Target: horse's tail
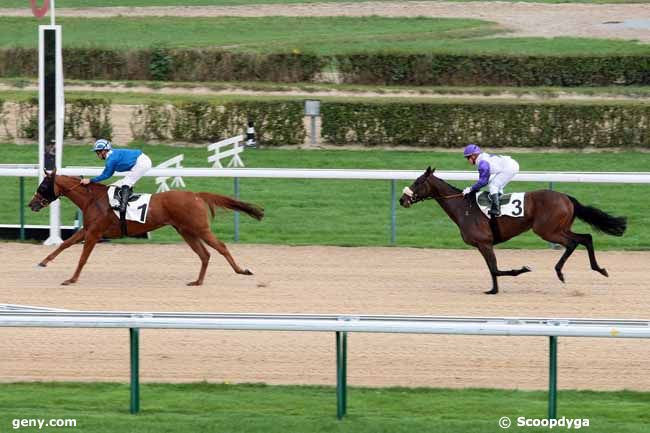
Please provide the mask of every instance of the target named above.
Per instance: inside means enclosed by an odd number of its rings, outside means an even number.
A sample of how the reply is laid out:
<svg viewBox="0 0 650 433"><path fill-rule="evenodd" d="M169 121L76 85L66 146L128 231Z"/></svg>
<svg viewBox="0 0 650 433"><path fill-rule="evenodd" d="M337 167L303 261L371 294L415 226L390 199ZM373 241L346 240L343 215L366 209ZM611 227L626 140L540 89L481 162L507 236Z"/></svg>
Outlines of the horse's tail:
<svg viewBox="0 0 650 433"><path fill-rule="evenodd" d="M574 216L587 223L593 227L605 233L615 236L622 236L626 230L627 224L627 217L615 217L597 208L580 204L575 198L568 196L574 206Z"/></svg>
<svg viewBox="0 0 650 433"><path fill-rule="evenodd" d="M196 194L209 206L212 217L214 217L216 208L220 207L243 212L260 221L264 215L264 209L256 205L244 202L225 196L204 192L200 192Z"/></svg>

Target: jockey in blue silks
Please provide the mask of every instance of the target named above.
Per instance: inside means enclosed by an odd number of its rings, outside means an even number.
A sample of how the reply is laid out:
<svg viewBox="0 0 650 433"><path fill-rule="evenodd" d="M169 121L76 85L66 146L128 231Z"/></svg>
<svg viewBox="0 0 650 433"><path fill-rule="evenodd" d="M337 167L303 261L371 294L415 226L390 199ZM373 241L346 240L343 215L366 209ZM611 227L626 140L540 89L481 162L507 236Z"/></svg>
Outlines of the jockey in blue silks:
<svg viewBox="0 0 650 433"><path fill-rule="evenodd" d="M90 179L82 179L81 184L97 183L109 178L117 171L122 172L127 172L124 178L112 184L119 188L120 206L119 210L122 218L125 213L129 198L132 192L132 188L137 181L152 167L152 163L149 157L140 150L128 149L112 149L111 142L105 139L100 139L95 142L92 150L97 154L98 158L105 160L105 167L103 171L100 175Z"/></svg>
<svg viewBox="0 0 650 433"><path fill-rule="evenodd" d="M504 188L519 171L519 164L509 156L501 155L492 155L481 151L480 147L475 144L470 144L464 148L464 157L473 165L477 166L479 173L479 179L474 185L463 190L463 195L478 191L483 187L489 184L489 192L491 203L490 215L497 217L500 215L500 197L503 193Z"/></svg>

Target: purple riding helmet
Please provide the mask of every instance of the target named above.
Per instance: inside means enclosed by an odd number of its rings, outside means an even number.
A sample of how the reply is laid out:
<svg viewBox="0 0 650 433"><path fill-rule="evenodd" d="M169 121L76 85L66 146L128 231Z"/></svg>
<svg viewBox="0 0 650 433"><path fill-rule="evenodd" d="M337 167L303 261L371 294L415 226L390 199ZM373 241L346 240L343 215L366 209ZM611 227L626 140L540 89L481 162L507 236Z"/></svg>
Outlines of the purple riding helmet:
<svg viewBox="0 0 650 433"><path fill-rule="evenodd" d="M479 146L475 144L470 144L465 147L464 152L464 157L468 157L474 154L480 154L481 150Z"/></svg>

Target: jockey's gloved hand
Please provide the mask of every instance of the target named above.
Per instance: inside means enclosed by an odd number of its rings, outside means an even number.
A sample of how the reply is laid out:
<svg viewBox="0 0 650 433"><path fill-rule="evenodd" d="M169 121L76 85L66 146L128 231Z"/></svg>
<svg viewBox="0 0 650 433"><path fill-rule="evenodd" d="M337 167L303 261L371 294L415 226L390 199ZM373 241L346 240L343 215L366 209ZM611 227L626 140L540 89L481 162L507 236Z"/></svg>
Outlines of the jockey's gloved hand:
<svg viewBox="0 0 650 433"><path fill-rule="evenodd" d="M470 192L471 194L471 189L470 187L466 187L462 192L463 196L465 196L469 194Z"/></svg>

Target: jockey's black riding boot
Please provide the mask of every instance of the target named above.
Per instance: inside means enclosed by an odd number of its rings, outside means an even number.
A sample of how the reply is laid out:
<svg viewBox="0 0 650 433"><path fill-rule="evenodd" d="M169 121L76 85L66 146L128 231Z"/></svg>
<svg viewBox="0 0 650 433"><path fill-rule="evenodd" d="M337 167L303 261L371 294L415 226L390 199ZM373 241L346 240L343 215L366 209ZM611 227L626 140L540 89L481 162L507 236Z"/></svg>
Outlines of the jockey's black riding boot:
<svg viewBox="0 0 650 433"><path fill-rule="evenodd" d="M120 215L122 236L126 236L126 211L131 191L130 187L127 185L122 185L120 191L119 198L120 196L120 204L119 209Z"/></svg>
<svg viewBox="0 0 650 433"><path fill-rule="evenodd" d="M489 211L489 214L495 217L501 216L500 215L500 194L496 193L498 194L491 194L490 197L491 203L491 207Z"/></svg>
<svg viewBox="0 0 650 433"><path fill-rule="evenodd" d="M131 191L130 187L127 185L122 185L120 191L120 205L119 210L121 215L122 214L126 212L126 210L127 206L129 197L130 197Z"/></svg>

